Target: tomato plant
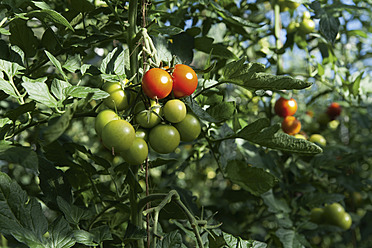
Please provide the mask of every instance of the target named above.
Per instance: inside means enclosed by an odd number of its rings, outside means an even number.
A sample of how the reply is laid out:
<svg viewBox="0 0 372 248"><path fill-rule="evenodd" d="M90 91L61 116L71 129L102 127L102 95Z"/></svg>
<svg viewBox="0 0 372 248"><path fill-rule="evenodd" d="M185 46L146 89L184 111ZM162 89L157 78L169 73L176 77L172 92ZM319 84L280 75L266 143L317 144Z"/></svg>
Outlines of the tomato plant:
<svg viewBox="0 0 372 248"><path fill-rule="evenodd" d="M160 124L151 129L151 130L149 134L149 142L151 147L157 152L163 154L165 154L173 152L178 146L180 142L180 135L177 129L174 127L170 125L164 124Z"/></svg>
<svg viewBox="0 0 372 248"><path fill-rule="evenodd" d="M173 99L166 102L163 108L163 112L165 119L172 123L177 123L182 121L185 117L187 112L185 104L181 101L177 99Z"/></svg>
<svg viewBox="0 0 372 248"><path fill-rule="evenodd" d="M158 99L162 99L166 97L170 94L172 90L173 82L172 78L167 71L164 70L159 68L153 68L149 70L148 70L143 77L142 82L142 88L144 93L149 97L153 99L157 98Z"/></svg>
<svg viewBox="0 0 372 248"><path fill-rule="evenodd" d="M173 80L173 93L176 98L180 98L184 97L189 96L194 92L197 87L198 83L198 79L196 74L194 70L190 67L186 65L182 64L177 64L174 69L172 74Z"/></svg>
<svg viewBox="0 0 372 248"><path fill-rule="evenodd" d="M291 116L295 114L298 108L296 100L292 98L291 99L287 99L283 97L281 97L275 102L274 109L276 114L282 117Z"/></svg>

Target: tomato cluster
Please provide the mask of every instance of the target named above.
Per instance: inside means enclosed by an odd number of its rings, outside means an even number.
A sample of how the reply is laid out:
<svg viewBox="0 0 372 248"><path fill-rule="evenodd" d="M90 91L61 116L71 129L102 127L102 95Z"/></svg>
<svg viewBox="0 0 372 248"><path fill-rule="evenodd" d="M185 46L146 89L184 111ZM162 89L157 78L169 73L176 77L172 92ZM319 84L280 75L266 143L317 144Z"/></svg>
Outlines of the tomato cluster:
<svg viewBox="0 0 372 248"><path fill-rule="evenodd" d="M197 86L197 77L195 72L188 66L180 64L168 71L160 68L152 68L144 74L140 88L135 90L133 86L129 92L119 83L106 82L102 88L111 95L102 102L109 109L105 109L99 112L95 120L95 128L96 132L101 139L104 146L115 154L120 154L127 163L134 164L142 164L148 156L149 146L157 153L165 154L173 152L179 145L181 141L190 142L196 139L199 135L201 131L201 125L199 119L192 113L187 108L185 104L180 98L191 95L195 90ZM126 115L124 120L117 112L122 110ZM132 92L137 92L137 97L133 96ZM125 84L129 83L126 79ZM136 102L132 101L136 98Z"/></svg>
<svg viewBox="0 0 372 248"><path fill-rule="evenodd" d="M295 135L299 133L301 129L301 123L297 118L293 116L296 112L298 107L297 104L296 100L292 98L291 99L287 99L283 97L280 97L276 102L274 106L274 110L277 115L284 118L282 122L282 130L286 133L290 135Z"/></svg>
<svg viewBox="0 0 372 248"><path fill-rule="evenodd" d="M333 203L329 205L327 205L323 208L313 208L310 213L310 220L315 223L320 224L327 224L337 226L345 230L349 229L351 227L352 223L352 219L349 213L347 213L343 207L343 206L338 203Z"/></svg>

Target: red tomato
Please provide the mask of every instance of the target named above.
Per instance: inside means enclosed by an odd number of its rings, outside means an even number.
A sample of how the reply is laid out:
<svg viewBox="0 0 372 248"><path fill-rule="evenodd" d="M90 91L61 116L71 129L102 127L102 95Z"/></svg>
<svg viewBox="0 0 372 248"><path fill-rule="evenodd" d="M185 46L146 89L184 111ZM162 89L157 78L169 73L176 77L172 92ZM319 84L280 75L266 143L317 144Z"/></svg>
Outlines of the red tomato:
<svg viewBox="0 0 372 248"><path fill-rule="evenodd" d="M338 103L335 102L331 103L328 107L327 112L326 112L330 119L333 120L340 115L342 110L340 105Z"/></svg>
<svg viewBox="0 0 372 248"><path fill-rule="evenodd" d="M158 68L152 68L146 72L142 80L142 88L144 93L149 97L153 99L157 98L158 99L162 99L168 96L172 90L172 86L173 82L172 78L169 73L162 69Z"/></svg>
<svg viewBox="0 0 372 248"><path fill-rule="evenodd" d="M282 97L280 97L276 102L274 108L276 114L282 117L290 116L295 114L297 110L297 103L293 98L289 99L289 100Z"/></svg>
<svg viewBox="0 0 372 248"><path fill-rule="evenodd" d="M282 130L286 133L290 135L294 135L300 132L301 128L301 122L293 116L288 116L286 117L285 117L282 123Z"/></svg>
<svg viewBox="0 0 372 248"><path fill-rule="evenodd" d="M176 98L180 98L191 95L196 89L198 84L198 79L196 74L194 70L190 67L186 65L182 64L177 64L174 69L172 74L173 80L173 93Z"/></svg>

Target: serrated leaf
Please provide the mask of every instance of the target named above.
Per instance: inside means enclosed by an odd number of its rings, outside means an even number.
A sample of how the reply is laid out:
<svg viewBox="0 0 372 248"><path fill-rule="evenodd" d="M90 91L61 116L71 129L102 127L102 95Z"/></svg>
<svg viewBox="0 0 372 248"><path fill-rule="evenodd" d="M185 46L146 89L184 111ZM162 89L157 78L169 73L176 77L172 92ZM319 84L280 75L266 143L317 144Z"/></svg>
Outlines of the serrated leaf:
<svg viewBox="0 0 372 248"><path fill-rule="evenodd" d="M294 230L285 229L283 228L279 228L275 233L283 245L283 248L302 248L304 247L300 242L298 239L298 236Z"/></svg>
<svg viewBox="0 0 372 248"><path fill-rule="evenodd" d="M83 244L89 246L96 246L99 245L94 242L94 236L93 234L88 232L84 230L74 230L73 235L77 243Z"/></svg>
<svg viewBox="0 0 372 248"><path fill-rule="evenodd" d="M249 137L256 134L262 130L263 129L269 127L270 123L270 120L266 118L261 118L251 123L246 126L235 135L233 136L236 138L250 139L249 138Z"/></svg>
<svg viewBox="0 0 372 248"><path fill-rule="evenodd" d="M303 89L308 87L312 85L311 83L307 82L297 79L290 77L292 76L280 75L278 76L270 74L264 73L255 73L251 78L246 80L241 86L250 89L274 90L282 90Z"/></svg>
<svg viewBox="0 0 372 248"><path fill-rule="evenodd" d="M231 118L233 115L236 109L235 102L222 102L213 105L207 109L207 113L215 119L221 121L225 121Z"/></svg>
<svg viewBox="0 0 372 248"><path fill-rule="evenodd" d="M226 245L226 246L223 247L234 248L266 248L267 246L266 244L258 241L250 240L244 240L239 237L237 238L230 234L223 232L222 231L222 236L225 241Z"/></svg>
<svg viewBox="0 0 372 248"><path fill-rule="evenodd" d="M12 181L10 177L4 173L0 172L0 211L1 215L0 222L0 229L3 234L12 235L18 240L32 247L42 247L43 235L47 230L48 226L47 220L43 214L41 207L37 200L34 198L29 199L27 195L16 182Z"/></svg>
<svg viewBox="0 0 372 248"><path fill-rule="evenodd" d="M109 226L101 226L94 228L89 231L94 235L94 241L98 243L102 243L104 241L109 240L113 240L113 239Z"/></svg>
<svg viewBox="0 0 372 248"><path fill-rule="evenodd" d="M242 161L237 160L233 160L228 162L226 169L227 176L232 182L237 184L246 190L255 195L259 195L266 192L274 186L278 181L274 176L264 170L260 168L253 167L249 165Z"/></svg>
<svg viewBox="0 0 372 248"><path fill-rule="evenodd" d="M269 191L261 195L261 197L263 200L266 206L268 206L268 211L274 213L287 213L291 212L291 210L288 205L286 201L283 199L276 199L271 189Z"/></svg>
<svg viewBox="0 0 372 248"><path fill-rule="evenodd" d="M82 86L71 86L67 88L66 87L64 93L66 97L70 97L68 96L79 98L85 98L89 96L91 96L91 99L97 100L106 98L110 95L108 93L102 90L97 88L93 88Z"/></svg>
<svg viewBox="0 0 372 248"><path fill-rule="evenodd" d="M166 234L160 242L157 242L157 248L169 248L167 247L181 248L182 246L182 235L177 231L179 230L176 230Z"/></svg>
<svg viewBox="0 0 372 248"><path fill-rule="evenodd" d="M45 145L49 144L56 140L66 131L69 126L70 122L72 118L76 108L76 103L68 108L67 109L65 113L60 116L50 120L48 126L45 130L43 134L44 142Z"/></svg>
<svg viewBox="0 0 372 248"><path fill-rule="evenodd" d="M319 23L319 30L329 42L334 43L335 40L339 31L340 22L339 19L329 15L322 15L322 16Z"/></svg>
<svg viewBox="0 0 372 248"><path fill-rule="evenodd" d="M51 225L48 231L49 233L48 243L46 247L53 248L69 248L75 245L76 242L73 236L73 233L71 228L68 224L66 220L63 218L57 218Z"/></svg>
<svg viewBox="0 0 372 248"><path fill-rule="evenodd" d="M24 67L16 63L15 63L1 59L0 60L0 71L5 72L8 77L13 77L18 74L21 73L18 71L26 69Z"/></svg>
<svg viewBox="0 0 372 248"><path fill-rule="evenodd" d="M0 79L0 90L5 91L3 92L13 97L18 98L19 98L16 93L10 82L7 81L1 78Z"/></svg>
<svg viewBox="0 0 372 248"><path fill-rule="evenodd" d="M75 226L78 226L80 222L80 220L85 219L89 216L89 212L88 211L78 207L69 203L61 197L59 195L57 198L57 203L59 207L59 209L63 212L66 219L69 223Z"/></svg>
<svg viewBox="0 0 372 248"><path fill-rule="evenodd" d="M35 172L39 171L38 170L38 159L37 155L31 148L19 146L15 146L8 143L2 142L0 144L0 160L3 160L8 162L9 163L15 163L20 165L26 168L32 169Z"/></svg>
<svg viewBox="0 0 372 248"><path fill-rule="evenodd" d="M21 84L26 90L30 98L43 104L44 104L49 107L53 108L57 107L58 103L56 99L50 94L47 84L43 82L25 82Z"/></svg>
<svg viewBox="0 0 372 248"><path fill-rule="evenodd" d="M63 68L67 70L72 73L76 72L81 66L81 59L79 54L76 54L72 56L68 56L68 57L64 65L63 64Z"/></svg>
<svg viewBox="0 0 372 248"><path fill-rule="evenodd" d="M54 10L48 9L43 9L41 10L37 10L31 11L26 14L26 16L30 17L34 17L38 19L43 22L47 22L50 21L54 23L55 24L59 24L64 26L68 28L73 31L74 31L73 27L70 24L63 16Z"/></svg>
<svg viewBox="0 0 372 248"><path fill-rule="evenodd" d="M202 108L199 105L194 99L189 97L185 99L185 103L192 111L198 118L205 120L209 122L215 122L213 123L221 122L217 119L216 119L213 117Z"/></svg>
<svg viewBox="0 0 372 248"><path fill-rule="evenodd" d="M56 57L49 52L45 50L45 52L49 59L52 63L57 69L61 74L65 80L66 81L68 81L68 79L62 68L62 66L60 62L58 61Z"/></svg>

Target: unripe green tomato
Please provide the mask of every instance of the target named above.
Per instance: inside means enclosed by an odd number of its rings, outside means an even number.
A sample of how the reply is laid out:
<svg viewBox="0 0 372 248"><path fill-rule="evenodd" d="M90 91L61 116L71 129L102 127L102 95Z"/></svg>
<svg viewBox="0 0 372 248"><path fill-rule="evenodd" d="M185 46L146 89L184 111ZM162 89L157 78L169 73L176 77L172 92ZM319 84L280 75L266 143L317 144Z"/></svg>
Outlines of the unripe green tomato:
<svg viewBox="0 0 372 248"><path fill-rule="evenodd" d="M129 106L129 99L127 92L124 91L121 87L120 83L106 82L103 86L103 90L104 90L111 95L103 100L104 104L108 107L115 110L115 109L119 111L127 109Z"/></svg>
<svg viewBox="0 0 372 248"><path fill-rule="evenodd" d="M197 117L196 117L192 114L188 113L184 119L180 122L176 124L175 125L180 134L181 141L189 142L195 140L199 135L201 131L201 127L200 122Z"/></svg>
<svg viewBox="0 0 372 248"><path fill-rule="evenodd" d="M324 112L322 113L320 113L317 118L317 122L321 125L323 126L327 125L330 121L330 119L328 115Z"/></svg>
<svg viewBox="0 0 372 248"><path fill-rule="evenodd" d="M342 218L340 219L339 220L337 225L343 229L346 230L350 228L352 224L352 219L349 213L345 212Z"/></svg>
<svg viewBox="0 0 372 248"><path fill-rule="evenodd" d="M142 164L147 157L148 155L148 147L146 142L144 139L136 137L133 142L129 149L121 152L121 155L126 162L133 165L138 165Z"/></svg>
<svg viewBox="0 0 372 248"><path fill-rule="evenodd" d="M139 128L138 131L137 129L135 134L137 138L141 138L145 140L146 141L148 141L148 131L145 129Z"/></svg>
<svg viewBox="0 0 372 248"><path fill-rule="evenodd" d="M315 29L315 22L313 20L309 19L303 19L299 26L299 31L303 34L308 34L314 31Z"/></svg>
<svg viewBox="0 0 372 248"><path fill-rule="evenodd" d="M150 130L149 137L149 142L151 147L157 152L163 154L165 154L173 152L178 146L180 142L180 135L177 129L174 127L170 125L164 124L159 124Z"/></svg>
<svg viewBox="0 0 372 248"><path fill-rule="evenodd" d="M104 126L102 133L102 141L106 148L110 149L115 153L119 153L126 150L130 148L135 138L135 131L132 125L128 122L124 120L113 120Z"/></svg>
<svg viewBox="0 0 372 248"><path fill-rule="evenodd" d="M186 116L187 111L186 108L185 104L180 100L176 99L171 100L167 101L163 108L163 112L165 119L172 123L178 123L182 121Z"/></svg>
<svg viewBox="0 0 372 248"><path fill-rule="evenodd" d="M107 109L98 113L97 117L95 119L95 129L98 136L101 136L103 127L108 123L113 120L117 120L121 118L112 110Z"/></svg>
<svg viewBox="0 0 372 248"><path fill-rule="evenodd" d="M344 217L345 211L343 207L343 206L338 203L333 203L324 207L324 215L326 222L332 225L339 225L341 219L342 220Z"/></svg>
<svg viewBox="0 0 372 248"><path fill-rule="evenodd" d="M310 19L311 17L311 15L309 11L304 11L303 14L302 18L305 19Z"/></svg>
<svg viewBox="0 0 372 248"><path fill-rule="evenodd" d="M151 101L151 105L150 109L146 109L143 101L137 103L134 110L135 116L135 120L141 127L146 128L151 128L155 126L160 123L161 120L162 110L161 106L154 101Z"/></svg>
<svg viewBox="0 0 372 248"><path fill-rule="evenodd" d="M299 23L295 22L296 21L291 21L288 26L287 29L287 33L290 33L288 34L296 32L299 26Z"/></svg>
<svg viewBox="0 0 372 248"><path fill-rule="evenodd" d="M318 134L314 134L310 136L309 141L317 144L324 147L325 145L326 147L326 143L327 143L325 138L322 135Z"/></svg>
<svg viewBox="0 0 372 248"><path fill-rule="evenodd" d="M318 224L322 223L324 220L324 210L321 208L313 208L311 211L310 216L310 220L315 223Z"/></svg>

